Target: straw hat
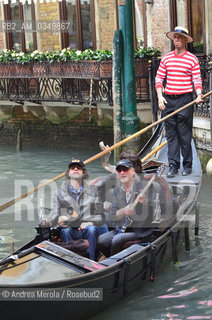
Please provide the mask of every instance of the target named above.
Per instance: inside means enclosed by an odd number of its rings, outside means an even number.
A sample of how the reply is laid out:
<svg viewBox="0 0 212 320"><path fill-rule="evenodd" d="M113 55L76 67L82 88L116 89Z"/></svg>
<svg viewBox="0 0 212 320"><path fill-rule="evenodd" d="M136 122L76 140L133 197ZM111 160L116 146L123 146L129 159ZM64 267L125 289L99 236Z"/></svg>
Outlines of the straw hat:
<svg viewBox="0 0 212 320"><path fill-rule="evenodd" d="M187 43L193 42L192 36L191 38L188 34L188 29L185 28L180 26L176 26L174 30L174 31L167 32L166 35L169 39L174 40L174 35L177 34L182 35L187 38Z"/></svg>

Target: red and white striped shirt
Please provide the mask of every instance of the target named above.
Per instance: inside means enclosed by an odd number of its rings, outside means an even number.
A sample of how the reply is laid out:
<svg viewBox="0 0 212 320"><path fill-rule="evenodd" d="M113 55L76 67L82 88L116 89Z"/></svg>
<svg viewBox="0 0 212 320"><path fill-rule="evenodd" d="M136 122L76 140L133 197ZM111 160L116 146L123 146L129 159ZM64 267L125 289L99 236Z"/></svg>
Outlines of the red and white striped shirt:
<svg viewBox="0 0 212 320"><path fill-rule="evenodd" d="M199 62L196 56L188 51L181 55L176 55L175 51L172 51L164 56L161 60L160 65L157 72L155 80L156 82L156 88L163 88L163 82L166 75L167 77L166 81L165 94L182 94L194 91L193 90L193 83L195 91L199 88L202 89L202 83Z"/></svg>

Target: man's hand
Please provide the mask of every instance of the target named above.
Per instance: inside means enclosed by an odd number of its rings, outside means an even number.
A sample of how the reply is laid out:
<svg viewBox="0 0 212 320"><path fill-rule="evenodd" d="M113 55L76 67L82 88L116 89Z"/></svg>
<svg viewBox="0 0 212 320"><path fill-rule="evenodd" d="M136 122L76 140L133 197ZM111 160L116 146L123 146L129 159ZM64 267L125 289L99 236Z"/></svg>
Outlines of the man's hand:
<svg viewBox="0 0 212 320"><path fill-rule="evenodd" d="M198 94L196 100L194 101L198 104L204 102L204 100L202 98L202 94Z"/></svg>
<svg viewBox="0 0 212 320"><path fill-rule="evenodd" d="M62 227L67 227L70 223L71 225L71 222L76 220L76 218L77 220L79 216L74 210L68 213L69 216L59 216L58 221L58 225Z"/></svg>
<svg viewBox="0 0 212 320"><path fill-rule="evenodd" d="M145 203L146 201L146 196L142 194L142 190L140 190L140 193L137 198L139 199L137 200L141 203Z"/></svg>
<svg viewBox="0 0 212 320"><path fill-rule="evenodd" d="M74 211L74 210L73 211L68 213L74 221L75 220L80 216Z"/></svg>
<svg viewBox="0 0 212 320"><path fill-rule="evenodd" d="M167 104L167 102L165 98L161 95L158 97L158 106L160 110L164 110L165 108L165 104Z"/></svg>
<svg viewBox="0 0 212 320"><path fill-rule="evenodd" d="M79 231L83 231L86 227L93 225L93 223L91 222L85 222L81 223L80 227L78 229Z"/></svg>
<svg viewBox="0 0 212 320"><path fill-rule="evenodd" d="M125 215L128 217L134 216L135 214L135 209L131 208L131 206L129 205L125 207Z"/></svg>
<svg viewBox="0 0 212 320"><path fill-rule="evenodd" d="M158 89L157 87L156 93L157 91L158 102L158 106L160 110L164 110L165 108L165 104L167 104L167 102L165 98L164 99L162 89L160 86Z"/></svg>
<svg viewBox="0 0 212 320"><path fill-rule="evenodd" d="M62 227L67 227L67 223L66 223L68 219L68 217L66 216L59 216L58 221L58 225Z"/></svg>
<svg viewBox="0 0 212 320"><path fill-rule="evenodd" d="M116 213L117 218L120 219L125 216L131 216L135 215L135 210L128 205L128 206L125 207L118 210Z"/></svg>

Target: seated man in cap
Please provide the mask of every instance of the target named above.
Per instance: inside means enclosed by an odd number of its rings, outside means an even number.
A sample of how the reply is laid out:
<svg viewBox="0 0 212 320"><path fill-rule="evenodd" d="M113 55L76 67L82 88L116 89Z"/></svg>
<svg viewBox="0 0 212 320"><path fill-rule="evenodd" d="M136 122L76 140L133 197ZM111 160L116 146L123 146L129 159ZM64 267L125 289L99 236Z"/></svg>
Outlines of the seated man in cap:
<svg viewBox="0 0 212 320"><path fill-rule="evenodd" d="M53 214L50 219L51 221L51 225L59 225L61 228L61 237L64 242L81 239L87 239L89 242L89 247L87 251L90 259L95 260L96 242L100 232L100 227L103 223L103 206L100 200L99 201L98 191L94 186L90 186L84 181L88 176L84 163L80 160L74 160L70 161L66 174L66 179L60 188L58 188L54 197L53 208Z"/></svg>
<svg viewBox="0 0 212 320"><path fill-rule="evenodd" d="M101 252L106 256L113 255L119 252L125 242L130 241L139 240L151 234L152 230L151 226L152 220L151 211L148 206L147 199L151 193L149 188L146 195L142 195L141 192L144 186L144 181L140 179L136 173L132 162L127 159L122 159L117 162L116 166L117 186L113 188L112 203L112 210L110 219L116 221L117 227L113 230L99 236L98 241L98 246ZM138 202L136 207L130 206L136 198ZM127 232L124 232L126 228Z"/></svg>

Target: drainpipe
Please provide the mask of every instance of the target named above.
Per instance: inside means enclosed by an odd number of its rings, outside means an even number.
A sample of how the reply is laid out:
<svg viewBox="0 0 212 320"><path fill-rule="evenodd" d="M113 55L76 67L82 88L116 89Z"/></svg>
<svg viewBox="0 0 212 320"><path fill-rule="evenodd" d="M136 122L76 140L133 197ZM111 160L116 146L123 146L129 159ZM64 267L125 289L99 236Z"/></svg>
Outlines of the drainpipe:
<svg viewBox="0 0 212 320"><path fill-rule="evenodd" d="M210 122L211 138L211 144L212 142L212 95L210 95L210 101L209 99L210 103ZM210 91L212 91L212 64L211 62L209 63L210 67L209 71L210 73Z"/></svg>
<svg viewBox="0 0 212 320"><path fill-rule="evenodd" d="M122 97L123 105L123 115L122 119L123 123L123 132L125 136L131 135L139 130L139 119L137 115L136 104L135 74L134 49L133 23L133 11L132 0L119 0L119 22L120 28L122 32L123 38L123 72L122 76L123 82L123 99ZM134 142L135 138L131 143L132 147L137 150L138 146L138 140Z"/></svg>
<svg viewBox="0 0 212 320"><path fill-rule="evenodd" d="M121 30L115 30L114 34L113 43L113 73L112 71L113 79L113 90L114 122L114 144L122 140L122 96L121 75L122 63L123 41L122 34ZM121 147L119 147L114 150L114 162L116 163L118 159L118 157L121 152Z"/></svg>

